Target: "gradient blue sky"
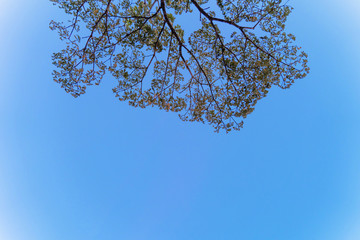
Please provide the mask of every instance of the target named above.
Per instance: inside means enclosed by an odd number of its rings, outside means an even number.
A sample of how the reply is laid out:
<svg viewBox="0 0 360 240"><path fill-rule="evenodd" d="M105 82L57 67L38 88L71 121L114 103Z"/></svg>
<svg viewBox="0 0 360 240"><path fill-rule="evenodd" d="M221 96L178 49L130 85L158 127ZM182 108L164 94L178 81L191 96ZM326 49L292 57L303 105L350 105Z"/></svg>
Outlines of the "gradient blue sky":
<svg viewBox="0 0 360 240"><path fill-rule="evenodd" d="M0 0L0 240L114 240L235 240L360 240L360 96L360 0L291 0L290 4L296 8L288 20L288 31L296 34L298 42L309 55L311 73L306 79L296 82L290 90L272 89L268 97L260 101L240 132L228 134L217 134L207 125L181 122L176 115L152 109L136 109L116 100L111 89L115 84L112 78L105 79L101 86L90 88L87 94L76 100L66 93L51 79L51 53L62 47L55 32L49 31L48 24L52 18L62 18L62 12L45 0Z"/></svg>

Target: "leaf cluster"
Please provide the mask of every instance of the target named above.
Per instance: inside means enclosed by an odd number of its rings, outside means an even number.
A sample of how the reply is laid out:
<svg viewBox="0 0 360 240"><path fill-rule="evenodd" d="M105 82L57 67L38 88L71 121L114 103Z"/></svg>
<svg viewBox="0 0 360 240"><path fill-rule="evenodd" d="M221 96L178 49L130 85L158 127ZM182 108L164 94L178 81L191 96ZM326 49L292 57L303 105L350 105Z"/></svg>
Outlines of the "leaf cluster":
<svg viewBox="0 0 360 240"><path fill-rule="evenodd" d="M307 55L294 44L295 37L285 32L285 22L292 9L280 0L216 0L217 9L210 9L206 0L50 0L72 17L68 23L51 21L50 28L58 31L60 38L67 44L64 49L53 55L53 62L57 69L53 72L54 80L75 97L85 93L88 86L99 84L108 71L117 81L117 86L113 88L114 94L122 101L127 101L132 106L144 108L148 106L156 106L167 111L178 112L181 119L185 121L196 121L210 124L218 131L223 128L226 132L240 129L243 125L243 119L252 112L257 101L266 96L273 84L286 89L297 79L304 78L309 71L307 64ZM201 27L185 36L186 25L176 24L177 16L183 14L199 14Z"/></svg>

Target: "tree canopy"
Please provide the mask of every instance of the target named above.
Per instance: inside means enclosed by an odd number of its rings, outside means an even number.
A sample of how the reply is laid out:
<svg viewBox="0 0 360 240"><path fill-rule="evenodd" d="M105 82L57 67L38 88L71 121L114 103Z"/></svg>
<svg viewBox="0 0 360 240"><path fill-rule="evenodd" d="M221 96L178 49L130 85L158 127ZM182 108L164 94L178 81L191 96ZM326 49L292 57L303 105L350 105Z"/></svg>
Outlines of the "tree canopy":
<svg viewBox="0 0 360 240"><path fill-rule="evenodd" d="M88 86L100 83L106 73L111 74L117 82L113 90L118 99L136 107L156 106L167 111L178 112L181 119L185 121L196 121L210 124L218 131L223 128L226 132L240 129L243 125L243 119L252 112L258 100L266 96L270 88L274 85L288 89L296 79L304 78L309 71L307 64L307 55L294 44L295 36L285 32L285 23L292 8L280 0L220 0L214 1L202 0L50 0L71 17L67 23L52 21L49 28L58 31L60 38L67 44L64 49L53 55L53 64L58 68L53 73L54 80L75 97L85 93ZM198 21L193 24L184 24L184 17Z"/></svg>

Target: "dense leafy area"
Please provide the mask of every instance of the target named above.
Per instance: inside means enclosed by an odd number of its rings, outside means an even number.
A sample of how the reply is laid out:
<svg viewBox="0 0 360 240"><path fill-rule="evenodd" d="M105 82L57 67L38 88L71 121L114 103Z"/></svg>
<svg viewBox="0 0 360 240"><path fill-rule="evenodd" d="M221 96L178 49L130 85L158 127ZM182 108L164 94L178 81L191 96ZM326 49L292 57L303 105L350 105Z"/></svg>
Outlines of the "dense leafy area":
<svg viewBox="0 0 360 240"><path fill-rule="evenodd" d="M304 78L309 71L307 64L307 55L294 44L295 36L285 33L285 22L292 9L280 0L218 0L211 3L206 0L50 0L64 10L71 18L67 24L51 21L50 28L58 31L60 37L66 44L66 48L53 55L53 62L57 69L54 73L54 80L75 97L85 93L87 86L100 83L106 72L110 73L117 81L117 86L112 90L121 101L128 101L132 106L144 108L148 106L156 106L167 111L179 112L180 118L186 121L197 121L211 124L218 132L221 128L227 132L233 129L237 130L242 127L244 118L253 111L257 101L265 96L274 84L282 88L288 88L297 79ZM190 16L195 14L200 22L197 31L177 20L180 15Z"/></svg>

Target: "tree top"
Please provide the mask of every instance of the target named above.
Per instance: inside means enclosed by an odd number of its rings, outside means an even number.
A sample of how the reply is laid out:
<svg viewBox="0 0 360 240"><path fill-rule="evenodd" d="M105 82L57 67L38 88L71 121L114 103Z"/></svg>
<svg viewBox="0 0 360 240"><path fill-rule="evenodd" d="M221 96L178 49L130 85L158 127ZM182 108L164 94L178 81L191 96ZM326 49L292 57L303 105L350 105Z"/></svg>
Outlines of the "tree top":
<svg viewBox="0 0 360 240"><path fill-rule="evenodd" d="M210 124L218 131L223 128L226 132L240 129L243 125L243 119L254 110L256 102L266 96L270 88L274 85L284 88L290 87L294 81L305 77L309 71L307 64L307 54L294 44L295 36L285 32L285 22L292 8L280 0L219 0L211 4L206 0L83 0L50 0L66 12L71 18L67 23L52 21L49 28L58 31L60 38L67 44L64 49L53 55L53 62L57 69L53 73L54 80L75 97L85 93L87 87L94 84L98 85L107 72L118 82L112 91L122 101L127 101L132 106L144 108L148 106L156 106L167 111L178 112L181 119L185 121L196 121ZM190 18L195 15L200 27L197 29L177 19L181 14Z"/></svg>

